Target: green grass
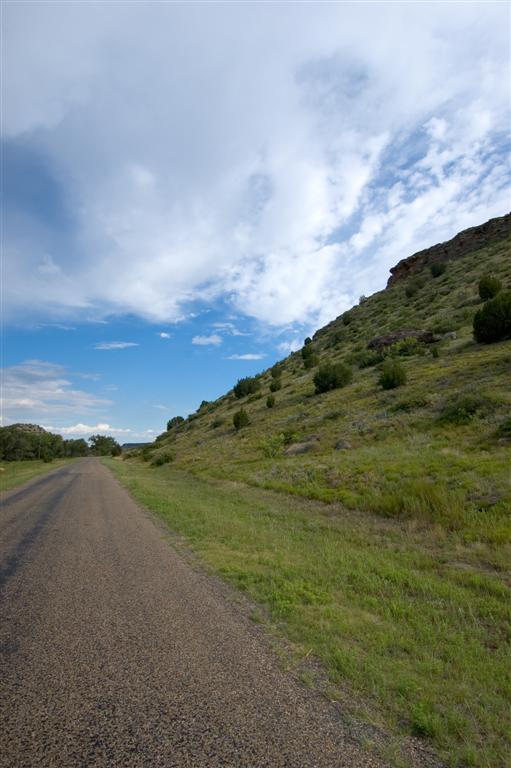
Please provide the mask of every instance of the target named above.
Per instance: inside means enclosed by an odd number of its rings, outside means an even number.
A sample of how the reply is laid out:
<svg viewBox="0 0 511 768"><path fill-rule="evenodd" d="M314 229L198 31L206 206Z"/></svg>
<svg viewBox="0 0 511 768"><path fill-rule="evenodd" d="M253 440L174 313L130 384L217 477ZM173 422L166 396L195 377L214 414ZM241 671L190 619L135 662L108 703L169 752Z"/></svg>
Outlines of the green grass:
<svg viewBox="0 0 511 768"><path fill-rule="evenodd" d="M161 516L172 531L182 535L204 562L229 582L268 609L273 625L304 654L310 651L326 668L335 694L357 714L385 726L390 732L420 736L432 743L450 766L505 767L511 748L509 653L511 608L508 579L496 542L468 539L457 526L431 525L428 511L398 512L386 509L387 518L361 510L352 511L338 503L326 504L252 487L228 480L205 480L168 466L155 468L138 461L105 460L137 500ZM419 482L415 494L431 507L431 488L425 491ZM369 471L372 457L368 456L362 475ZM419 523L425 513L428 525Z"/></svg>
<svg viewBox="0 0 511 768"><path fill-rule="evenodd" d="M34 477L44 474L67 464L75 459L57 459L47 463L39 460L25 461L0 462L0 491L6 491L23 484L27 482Z"/></svg>
<svg viewBox="0 0 511 768"><path fill-rule="evenodd" d="M483 273L496 275L505 290L511 289L511 239L493 243L449 264L443 274L434 279L428 269L368 298L317 332L309 349L321 366L350 365L354 378L342 388L315 395L314 376L319 367L306 370L300 350L283 360L273 408L265 406L273 380L270 369L259 374L259 392L236 400L232 391L199 409L176 428L164 433L138 456L150 463L170 450L175 458L171 468L152 470L135 458L115 467L140 498L164 514L214 568L268 609L287 635L321 658L333 680L351 692L350 700L366 701L387 725L427 738L456 766L506 766L506 706L510 706L506 663L511 552L511 341L480 345L473 340L472 320L481 304L477 286ZM399 388L384 390L379 384L382 356L367 347L374 337L409 329L449 335L427 345L410 341L397 344L390 354L404 368L404 380ZM251 423L237 432L233 426L233 413L243 407ZM284 451L293 442L306 442L312 450L289 457Z"/></svg>

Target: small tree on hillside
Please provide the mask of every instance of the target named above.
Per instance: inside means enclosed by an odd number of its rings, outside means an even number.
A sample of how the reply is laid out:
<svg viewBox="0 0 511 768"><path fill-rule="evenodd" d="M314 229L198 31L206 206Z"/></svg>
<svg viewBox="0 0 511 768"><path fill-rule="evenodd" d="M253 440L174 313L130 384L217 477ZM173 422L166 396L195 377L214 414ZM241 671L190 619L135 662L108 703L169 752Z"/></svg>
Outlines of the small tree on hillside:
<svg viewBox="0 0 511 768"><path fill-rule="evenodd" d="M314 376L313 380L315 387L316 394L318 394L343 387L352 382L352 369L344 363L331 364L327 363L320 367Z"/></svg>
<svg viewBox="0 0 511 768"><path fill-rule="evenodd" d="M233 424L237 432L244 427L249 425L250 421L247 412L243 408L233 414Z"/></svg>
<svg viewBox="0 0 511 768"><path fill-rule="evenodd" d="M479 297L484 301L494 298L500 291L502 287L502 285L499 279L491 275L484 275L480 280L478 286Z"/></svg>

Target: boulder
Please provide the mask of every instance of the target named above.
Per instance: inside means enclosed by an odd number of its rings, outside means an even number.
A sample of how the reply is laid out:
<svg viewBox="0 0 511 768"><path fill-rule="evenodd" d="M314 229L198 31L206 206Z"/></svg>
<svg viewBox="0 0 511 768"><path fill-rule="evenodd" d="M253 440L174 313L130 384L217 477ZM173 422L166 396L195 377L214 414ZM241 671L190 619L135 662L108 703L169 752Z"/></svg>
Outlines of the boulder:
<svg viewBox="0 0 511 768"><path fill-rule="evenodd" d="M350 442L344 439L341 439L336 442L335 447L334 445L335 450L348 450L352 449L352 446Z"/></svg>
<svg viewBox="0 0 511 768"><path fill-rule="evenodd" d="M430 331L416 330L400 330L384 335L376 337L369 341L367 347L372 350L379 351L400 341L411 338L425 344L434 343L440 340L440 337L434 334Z"/></svg>
<svg viewBox="0 0 511 768"><path fill-rule="evenodd" d="M316 442L302 442L298 443L294 443L290 445L285 449L284 454L287 456L291 456L308 453L315 447Z"/></svg>

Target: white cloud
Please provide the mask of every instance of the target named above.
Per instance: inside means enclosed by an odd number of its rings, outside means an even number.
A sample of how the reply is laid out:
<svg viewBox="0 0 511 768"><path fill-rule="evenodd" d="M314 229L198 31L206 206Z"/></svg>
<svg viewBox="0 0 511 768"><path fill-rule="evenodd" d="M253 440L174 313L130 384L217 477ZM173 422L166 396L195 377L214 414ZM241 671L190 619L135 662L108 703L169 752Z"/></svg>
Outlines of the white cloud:
<svg viewBox="0 0 511 768"><path fill-rule="evenodd" d="M40 420L52 415L81 414L94 413L110 405L111 401L73 387L71 380L72 375L62 366L39 360L29 360L20 364L4 368L2 372L2 384L3 394L1 405L5 420L11 422Z"/></svg>
<svg viewBox="0 0 511 768"><path fill-rule="evenodd" d="M276 348L283 354L287 355L298 350L303 346L303 342L297 338L295 338L279 343Z"/></svg>
<svg viewBox="0 0 511 768"><path fill-rule="evenodd" d="M261 360L266 356L264 354L248 353L243 354L235 354L231 355L226 359L233 360L246 360L244 361Z"/></svg>
<svg viewBox="0 0 511 768"><path fill-rule="evenodd" d="M249 333L240 331L232 322L216 322L212 324L213 329L214 328L233 336L249 336Z"/></svg>
<svg viewBox="0 0 511 768"><path fill-rule="evenodd" d="M159 332L158 335L161 339L169 339L171 338L171 334L167 332Z"/></svg>
<svg viewBox="0 0 511 768"><path fill-rule="evenodd" d="M220 335L216 334L210 335L200 335L194 336L192 340L192 344L205 346L210 345L216 346L222 344L222 339Z"/></svg>
<svg viewBox="0 0 511 768"><path fill-rule="evenodd" d="M48 431L61 434L65 436L70 436L92 434L98 433L102 434L115 435L129 434L133 431L128 428L117 428L112 426L107 423L99 423L95 425L89 425L81 423L76 424L71 426L63 427L43 426Z"/></svg>
<svg viewBox="0 0 511 768"><path fill-rule="evenodd" d="M11 316L31 310L57 319L131 313L162 323L184 319L190 301L224 298L240 313L279 328L294 322L315 327L337 315L359 296L383 286L389 266L413 251L505 211L508 204L503 138L509 126L509 48L508 7L499 3L373 4L125 4L121 19L118 4L42 3L8 3L4 93L4 131L8 143L20 140L42 157L61 193L68 229L22 212L12 219L5 236L7 308Z"/></svg>
<svg viewBox="0 0 511 768"><path fill-rule="evenodd" d="M94 348L100 350L111 350L124 349L139 346L139 343L129 342L112 341L110 342L100 342L95 345Z"/></svg>

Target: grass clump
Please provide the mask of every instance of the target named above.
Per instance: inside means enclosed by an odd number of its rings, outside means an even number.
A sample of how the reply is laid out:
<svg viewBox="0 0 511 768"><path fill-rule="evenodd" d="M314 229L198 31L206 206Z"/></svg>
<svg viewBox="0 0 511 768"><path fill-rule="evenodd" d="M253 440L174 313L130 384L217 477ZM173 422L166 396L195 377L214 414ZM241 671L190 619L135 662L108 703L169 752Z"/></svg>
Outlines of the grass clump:
<svg viewBox="0 0 511 768"><path fill-rule="evenodd" d="M393 389L403 385L406 383L406 372L402 364L397 359L387 358L381 366L381 373L378 382L381 387L386 390Z"/></svg>
<svg viewBox="0 0 511 768"><path fill-rule="evenodd" d="M313 380L316 394L327 392L339 388L341 388L351 383L353 376L352 369L347 365L343 363L334 364L328 363L321 366L314 376Z"/></svg>

